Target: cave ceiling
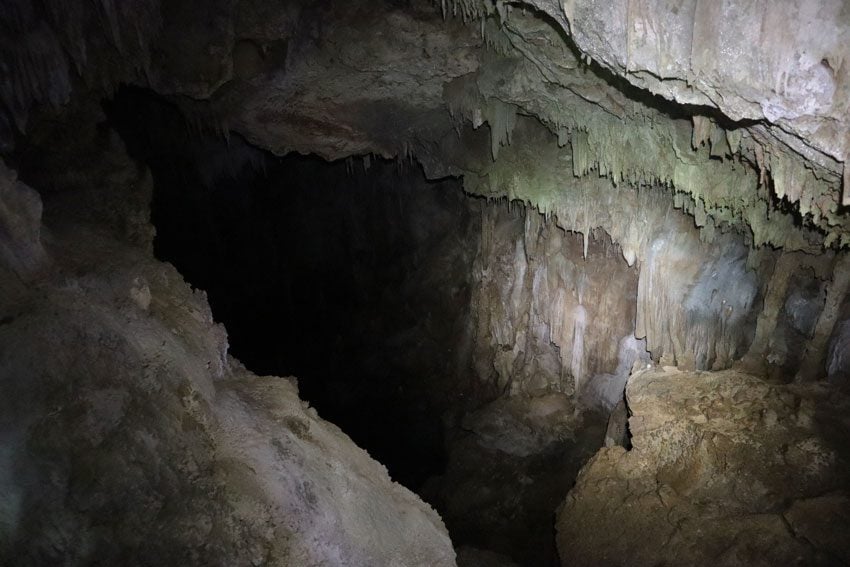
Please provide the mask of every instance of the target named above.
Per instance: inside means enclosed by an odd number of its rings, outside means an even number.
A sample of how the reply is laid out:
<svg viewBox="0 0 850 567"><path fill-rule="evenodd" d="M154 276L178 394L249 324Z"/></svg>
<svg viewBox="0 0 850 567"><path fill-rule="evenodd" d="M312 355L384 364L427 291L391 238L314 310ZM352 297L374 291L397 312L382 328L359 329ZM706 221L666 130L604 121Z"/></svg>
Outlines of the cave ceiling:
<svg viewBox="0 0 850 567"><path fill-rule="evenodd" d="M850 52L850 1L765 0L751 3L677 0L493 2L489 0L332 2L217 0L212 2L140 0L74 4L57 1L4 0L0 68L7 75L0 86L0 148L12 149L15 130L25 132L34 118L86 99L107 97L120 84L142 85L170 98L184 110L189 128L225 136L235 131L254 144L280 154L296 151L336 159L354 156L416 157L430 176L463 175L468 192L523 200L554 216L564 228L584 232L600 226L613 235L631 263L646 253L633 207L651 210L672 206L691 214L705 241L724 230L741 230L755 248L767 246L810 252L850 245L850 223L841 202L848 183L850 76L844 57Z"/></svg>

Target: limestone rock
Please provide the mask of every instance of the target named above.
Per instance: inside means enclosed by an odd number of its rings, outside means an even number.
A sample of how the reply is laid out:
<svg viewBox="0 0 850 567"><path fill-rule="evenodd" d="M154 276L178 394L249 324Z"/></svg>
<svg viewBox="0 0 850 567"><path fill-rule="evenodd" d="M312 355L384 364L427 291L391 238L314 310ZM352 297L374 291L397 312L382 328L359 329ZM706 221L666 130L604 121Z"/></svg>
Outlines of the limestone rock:
<svg viewBox="0 0 850 567"><path fill-rule="evenodd" d="M52 249L61 269L29 290L41 300L26 303L24 312L0 326L0 563L5 565L88 564L93 561L126 565L454 565L454 551L439 516L412 493L391 481L385 469L299 399L293 382L283 378L253 376L227 355L227 338L222 328L214 323L204 293L191 291L173 267L152 260L143 250L118 243L106 232L75 228L60 232ZM127 290L139 290L132 299Z"/></svg>
<svg viewBox="0 0 850 567"><path fill-rule="evenodd" d="M633 3L622 1L565 1L563 10L573 37L580 49L590 57L634 84L681 103L715 106L734 120L764 118L798 134L816 149L841 161L847 153L846 122L850 73L845 66L836 65L845 55L850 41L846 2L839 0L824 2L798 2L779 0L755 7L729 2L704 4L691 0L666 3L652 0ZM538 0L531 3L542 5L549 2Z"/></svg>
<svg viewBox="0 0 850 567"><path fill-rule="evenodd" d="M557 525L559 552L563 561L583 565L654 565L663 562L697 565L763 565L788 564L829 565L850 560L839 532L847 534L850 524L840 505L848 496L846 418L849 400L826 386L785 386L772 384L736 371L696 373L657 369L638 373L629 380L627 393L632 450L616 447L601 449L581 472L560 513Z"/></svg>

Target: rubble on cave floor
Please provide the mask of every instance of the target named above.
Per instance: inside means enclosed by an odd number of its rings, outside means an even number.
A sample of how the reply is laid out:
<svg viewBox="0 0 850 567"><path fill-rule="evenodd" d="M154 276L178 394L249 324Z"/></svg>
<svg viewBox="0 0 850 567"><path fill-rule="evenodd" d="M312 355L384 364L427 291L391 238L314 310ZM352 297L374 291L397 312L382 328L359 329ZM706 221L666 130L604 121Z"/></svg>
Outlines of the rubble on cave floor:
<svg viewBox="0 0 850 567"><path fill-rule="evenodd" d="M449 441L448 465L444 474L429 481L423 490L423 496L433 503L442 516L458 549L458 565L508 564L511 560L519 565L539 566L560 565L555 548L553 525L556 510L573 483L578 470L602 443L605 427L605 420L595 412L580 412L570 397L559 392L535 396L520 395L500 398L462 418Z"/></svg>
<svg viewBox="0 0 850 567"><path fill-rule="evenodd" d="M850 533L850 475L846 474L850 455L850 399L824 384L774 384L734 370L719 372L683 372L667 367L639 372L631 377L626 390L632 451L618 447L602 448L581 472L560 513L557 525L558 549L565 563L580 565L647 565L670 564L705 565L832 565L850 562L850 546L845 534Z"/></svg>

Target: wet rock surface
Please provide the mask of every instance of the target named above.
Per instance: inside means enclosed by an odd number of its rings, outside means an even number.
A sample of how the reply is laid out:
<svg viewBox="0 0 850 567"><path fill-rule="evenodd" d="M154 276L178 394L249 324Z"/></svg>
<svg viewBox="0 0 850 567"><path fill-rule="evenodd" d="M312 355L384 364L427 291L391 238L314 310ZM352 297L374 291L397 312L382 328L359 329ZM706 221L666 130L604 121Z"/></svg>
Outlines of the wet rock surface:
<svg viewBox="0 0 850 567"><path fill-rule="evenodd" d="M656 565L660 563L700 565L832 565L850 562L845 536L850 528L844 504L848 496L848 399L826 385L778 385L735 371L693 373L667 368L639 372L630 378L627 388L632 451L619 447L602 448L584 468L561 510L557 524L559 552L564 563L580 565Z"/></svg>

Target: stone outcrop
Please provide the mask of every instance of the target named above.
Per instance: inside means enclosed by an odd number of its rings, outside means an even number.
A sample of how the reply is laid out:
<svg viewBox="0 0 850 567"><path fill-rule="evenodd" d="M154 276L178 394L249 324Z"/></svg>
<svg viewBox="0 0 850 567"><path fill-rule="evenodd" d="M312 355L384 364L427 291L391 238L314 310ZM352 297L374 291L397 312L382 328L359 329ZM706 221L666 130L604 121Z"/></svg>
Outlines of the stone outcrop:
<svg viewBox="0 0 850 567"><path fill-rule="evenodd" d="M55 264L28 288L14 309L0 314L0 518L0 563L22 565L110 563L128 565L454 565L454 551L440 517L411 492L390 480L385 468L299 399L294 379L254 376L228 355L225 330L214 322L204 292L191 290L174 268L153 260L144 249L123 245L108 232L73 225L56 231L48 250Z"/></svg>
<svg viewBox="0 0 850 567"><path fill-rule="evenodd" d="M628 380L627 393L632 450L614 446L600 450L584 467L558 516L558 549L564 562L581 565L656 565L663 562L694 565L767 565L786 564L831 565L848 561L850 554L844 535L850 528L850 519L844 507L848 499L847 397L823 385L776 385L736 371L693 373L660 367L636 373Z"/></svg>

